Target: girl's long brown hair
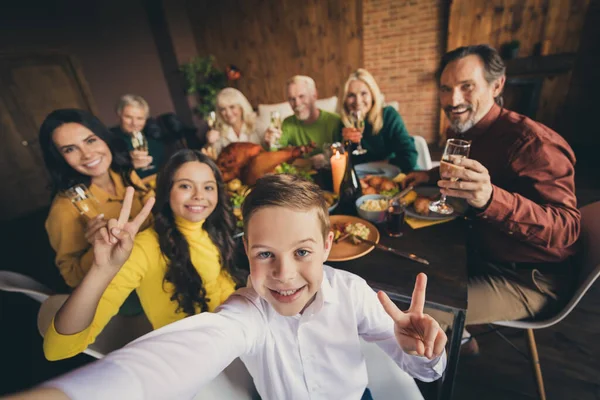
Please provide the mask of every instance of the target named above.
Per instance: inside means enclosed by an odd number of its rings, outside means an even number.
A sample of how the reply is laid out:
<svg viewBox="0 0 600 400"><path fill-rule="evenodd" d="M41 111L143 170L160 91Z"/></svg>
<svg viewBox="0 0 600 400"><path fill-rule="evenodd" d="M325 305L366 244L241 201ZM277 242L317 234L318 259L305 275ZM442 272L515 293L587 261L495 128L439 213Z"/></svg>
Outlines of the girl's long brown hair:
<svg viewBox="0 0 600 400"><path fill-rule="evenodd" d="M176 289L170 299L179 303L178 311L191 315L208 310L208 298L201 278L191 260L189 245L185 237L176 226L174 216L169 201L175 173L184 163L196 161L203 163L209 166L213 172L218 186L218 202L215 209L207 218L203 226L212 241L219 250L221 268L230 274L237 286L241 286L244 282L244 273L234 265L235 243L233 237L235 226L235 220L221 174L215 163L208 157L196 150L183 149L175 153L164 166L157 179L156 202L154 207L155 223L155 229L158 235L161 252L168 259L168 265L164 280L173 284Z"/></svg>

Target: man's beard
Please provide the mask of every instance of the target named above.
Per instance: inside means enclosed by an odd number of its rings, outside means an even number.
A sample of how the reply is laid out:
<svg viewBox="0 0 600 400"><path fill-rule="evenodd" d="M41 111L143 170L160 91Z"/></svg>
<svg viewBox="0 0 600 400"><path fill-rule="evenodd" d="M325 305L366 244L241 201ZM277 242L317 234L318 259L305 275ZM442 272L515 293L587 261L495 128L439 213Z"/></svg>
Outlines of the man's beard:
<svg viewBox="0 0 600 400"><path fill-rule="evenodd" d="M301 108L296 108L294 111L294 113L297 119L303 121L309 119L310 115L311 115L310 110L308 107L303 107Z"/></svg>
<svg viewBox="0 0 600 400"><path fill-rule="evenodd" d="M457 133L463 133L467 131L472 128L475 124L474 119L470 119L464 122L461 122L457 120L453 121L451 121L450 128L453 131Z"/></svg>
<svg viewBox="0 0 600 400"><path fill-rule="evenodd" d="M448 106L444 110L450 122L450 129L457 133L463 133L472 128L476 124L475 117L473 113L473 106L465 104L460 105L455 107ZM454 119L452 117L452 111L458 109L464 109L468 112L472 114L466 121L462 122L458 118Z"/></svg>

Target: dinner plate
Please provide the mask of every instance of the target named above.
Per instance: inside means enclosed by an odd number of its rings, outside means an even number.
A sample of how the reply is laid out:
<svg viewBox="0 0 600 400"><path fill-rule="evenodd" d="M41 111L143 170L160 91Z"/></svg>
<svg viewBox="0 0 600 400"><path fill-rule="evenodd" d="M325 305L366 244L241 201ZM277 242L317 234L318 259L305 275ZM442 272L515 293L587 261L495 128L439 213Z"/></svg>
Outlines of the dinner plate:
<svg viewBox="0 0 600 400"><path fill-rule="evenodd" d="M368 175L372 175L377 176L386 177L391 179L397 176L401 171L397 166L381 161L372 162L354 165L354 167L356 172L359 178L363 178Z"/></svg>
<svg viewBox="0 0 600 400"><path fill-rule="evenodd" d="M418 219L435 221L463 215L466 211L468 207L465 201L461 199L448 197L446 202L449 204L455 209L455 213L448 215L444 215L430 211L428 215L422 215L416 212L414 208L414 203L411 203L406 209L406 215ZM421 186L414 189L418 195L431 198L439 199L440 192L439 187L429 186Z"/></svg>
<svg viewBox="0 0 600 400"><path fill-rule="evenodd" d="M362 243L357 245L353 244L350 239L347 239L333 244L327 261L347 261L361 257L367 254L373 250L374 246ZM371 223L358 217L343 215L330 216L331 225L343 223L362 223L369 229L370 233L369 232L368 240L378 243L380 239L380 234L376 227Z"/></svg>

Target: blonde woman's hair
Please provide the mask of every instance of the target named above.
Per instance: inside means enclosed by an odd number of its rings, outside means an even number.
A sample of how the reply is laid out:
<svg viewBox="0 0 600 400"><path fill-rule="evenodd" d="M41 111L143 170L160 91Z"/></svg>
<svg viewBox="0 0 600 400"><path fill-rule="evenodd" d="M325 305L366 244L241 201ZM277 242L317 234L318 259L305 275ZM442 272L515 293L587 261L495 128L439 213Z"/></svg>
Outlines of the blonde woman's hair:
<svg viewBox="0 0 600 400"><path fill-rule="evenodd" d="M350 83L355 80L358 80L366 84L370 91L373 101L372 106L366 118L373 128L372 133L375 135L379 133L383 126L383 98L380 89L373 76L365 69L360 68L351 73L345 84L344 93L341 110L341 118L344 126L351 126L349 115L346 105L346 100Z"/></svg>
<svg viewBox="0 0 600 400"><path fill-rule="evenodd" d="M248 99L238 90L234 88L229 87L223 89L217 94L216 101L217 109L220 107L225 107L229 105L238 105L242 110L242 120L247 132L245 133L250 134L254 130L256 118L256 115ZM220 112L217 110L216 115L218 124L222 133L225 133L226 128L230 126L223 119Z"/></svg>
<svg viewBox="0 0 600 400"><path fill-rule="evenodd" d="M289 85L293 84L297 84L301 83L305 85L309 91L309 92L314 94L316 91L316 86L315 82L311 77L302 75L296 75L292 77L286 82L286 89Z"/></svg>
<svg viewBox="0 0 600 400"><path fill-rule="evenodd" d="M132 106L136 107L141 108L146 112L146 116L148 117L150 113L149 105L146 100L142 97L138 95L130 94L126 94L121 96L118 102L116 107L116 111L117 115L121 116L123 109L127 106Z"/></svg>

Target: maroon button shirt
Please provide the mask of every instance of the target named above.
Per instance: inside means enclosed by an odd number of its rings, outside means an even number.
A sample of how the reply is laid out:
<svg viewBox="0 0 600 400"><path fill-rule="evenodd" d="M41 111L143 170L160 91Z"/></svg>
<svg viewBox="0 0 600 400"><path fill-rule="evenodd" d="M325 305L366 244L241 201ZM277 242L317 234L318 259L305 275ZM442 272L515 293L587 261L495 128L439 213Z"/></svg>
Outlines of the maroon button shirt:
<svg viewBox="0 0 600 400"><path fill-rule="evenodd" d="M474 214L469 243L472 248L491 261L523 263L553 263L562 261L576 252L576 244L580 231L580 216L574 189L574 171L575 157L571 148L561 136L549 128L522 115L494 105L484 118L462 135L449 130L447 136L472 140L470 158L478 161L488 169L493 187L492 198L485 210ZM439 179L439 169L431 170L431 179Z"/></svg>

